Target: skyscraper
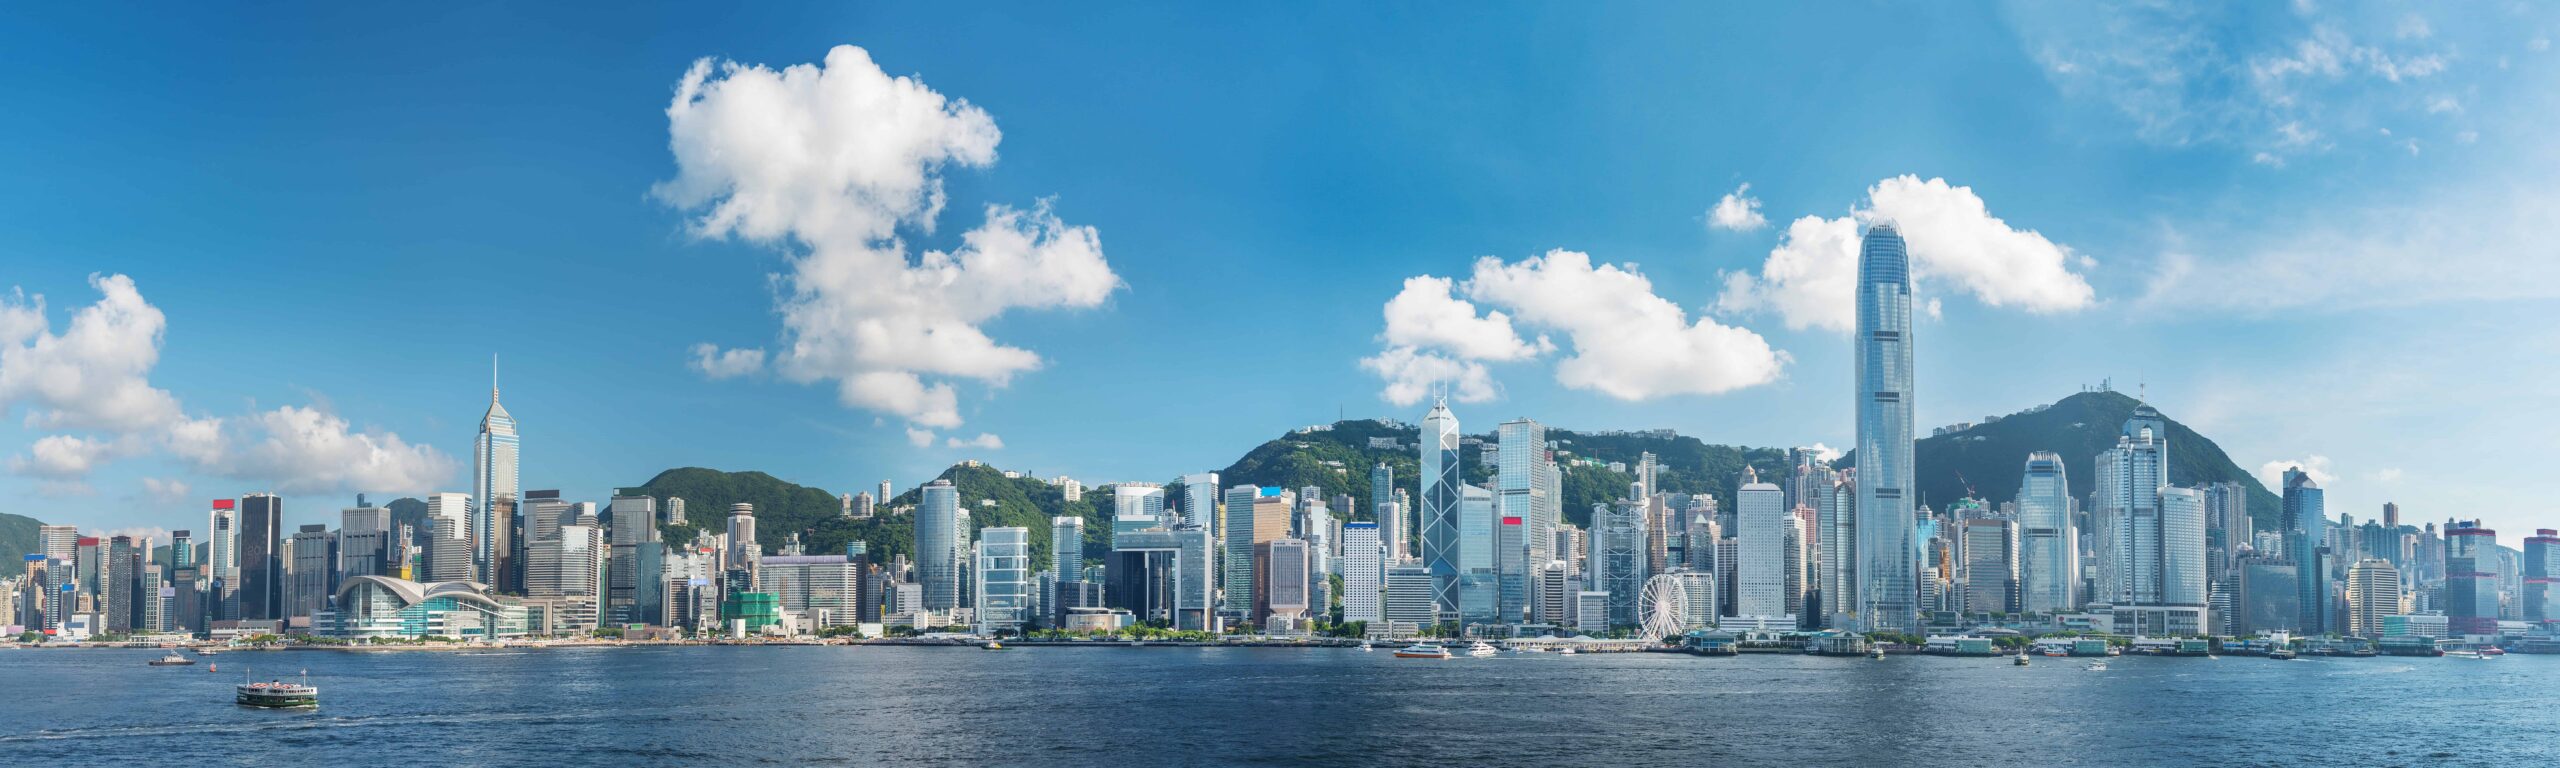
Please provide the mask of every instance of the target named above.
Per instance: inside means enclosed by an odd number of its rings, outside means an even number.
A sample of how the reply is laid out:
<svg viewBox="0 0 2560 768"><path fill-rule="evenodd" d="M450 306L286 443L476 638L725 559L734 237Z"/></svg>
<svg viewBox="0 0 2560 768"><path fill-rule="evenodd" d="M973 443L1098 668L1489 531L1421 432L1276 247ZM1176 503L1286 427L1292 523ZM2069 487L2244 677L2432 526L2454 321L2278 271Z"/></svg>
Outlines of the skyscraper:
<svg viewBox="0 0 2560 768"><path fill-rule="evenodd" d="M2525 539L2523 553L2522 615L2527 622L2560 621L2560 529L2538 529L2535 536Z"/></svg>
<svg viewBox="0 0 2560 768"><path fill-rule="evenodd" d="M426 554L426 581L475 581L477 576L472 547L476 539L471 533L472 506L468 495L454 492L428 494L426 524L430 533Z"/></svg>
<svg viewBox="0 0 2560 768"><path fill-rule="evenodd" d="M1977 614L2014 612L2016 590L2019 580L2017 553L2018 546L2017 527L2012 519L1997 513L1976 509L1957 521L1960 579L1964 611Z"/></svg>
<svg viewBox="0 0 2560 768"><path fill-rule="evenodd" d="M1178 479L1184 485L1180 501L1181 523L1196 526L1215 535L1217 531L1217 506L1222 490L1218 473L1214 472L1186 474Z"/></svg>
<svg viewBox="0 0 2560 768"><path fill-rule="evenodd" d="M2302 612L2295 628L2302 632L2315 635L2330 632L2332 627L2329 569L2332 552L2327 543L2324 493L2308 474L2295 467L2285 471L2282 505L2284 533L2284 556L2297 566L2298 609Z"/></svg>
<svg viewBox="0 0 2560 768"><path fill-rule="evenodd" d="M1858 562L1853 609L1858 628L1870 631L1918 632L1915 524L1912 499L1914 378L1913 364L1912 287L1905 244L1892 224L1876 224L1868 229L1861 244L1857 296L1856 415L1858 482L1856 501Z"/></svg>
<svg viewBox="0 0 2560 768"><path fill-rule="evenodd" d="M2063 458L2052 452L2030 453L2016 500L2020 538L2020 564L2021 610L2032 613L2057 613L2077 610L2076 588L2079 582L2078 532L2074 530L2071 512L2072 502Z"/></svg>
<svg viewBox="0 0 2560 768"><path fill-rule="evenodd" d="M1385 573L1385 546L1379 539L1380 526L1374 522L1350 522L1343 525L1343 621L1379 623L1384 617L1382 605Z"/></svg>
<svg viewBox="0 0 2560 768"><path fill-rule="evenodd" d="M1084 520L1077 516L1054 516L1051 521L1052 571L1059 582L1077 582L1083 580L1084 553Z"/></svg>
<svg viewBox="0 0 2560 768"><path fill-rule="evenodd" d="M1027 528L998 526L982 529L982 541L977 548L973 582L976 592L973 601L976 630L982 634L1016 631L1030 618L1032 603L1030 552Z"/></svg>
<svg viewBox="0 0 2560 768"><path fill-rule="evenodd" d="M957 540L959 503L956 487L946 479L938 479L922 487L914 520L917 578L921 586L923 608L928 611L947 611L959 604L957 567L960 548Z"/></svg>
<svg viewBox="0 0 2560 768"><path fill-rule="evenodd" d="M503 500L511 512L518 495L518 438L515 421L500 403L493 357L491 398L475 443L473 489L469 498L478 502L478 507L472 511L469 526L474 562L474 580L493 585L499 583L497 568L502 556L499 539L508 526L496 519L498 502Z"/></svg>
<svg viewBox="0 0 2560 768"><path fill-rule="evenodd" d="M2347 635L2374 638L2382 635L2382 617L2400 614L2401 581L2397 570L2389 561L2378 558L2363 558L2350 568L2347 583Z"/></svg>
<svg viewBox="0 0 2560 768"><path fill-rule="evenodd" d="M1434 599L1438 613L1444 616L1459 616L1459 567L1461 487L1463 483L1459 452L1461 441L1458 420L1449 410L1444 399L1436 402L1421 423L1419 448L1421 494L1420 511L1421 557L1424 567L1432 574Z"/></svg>
<svg viewBox="0 0 2560 768"><path fill-rule="evenodd" d="M1637 603L1641 588L1648 576L1644 546L1645 534L1642 508L1634 502L1623 500L1615 504L1595 505L1593 512L1594 529L1589 536L1592 553L1587 557L1586 576L1592 592L1605 592L1604 609L1596 616L1586 612L1578 616L1584 626L1633 626L1638 622Z"/></svg>
<svg viewBox="0 0 2560 768"><path fill-rule="evenodd" d="M656 500L636 488L619 489L610 502L609 542L611 546L604 609L607 620L618 623L658 623L662 621L663 551L660 532L656 524Z"/></svg>
<svg viewBox="0 0 2560 768"><path fill-rule="evenodd" d="M1496 520L1502 531L1517 529L1518 537L1504 537L1497 559L1502 599L1499 615L1506 623L1525 620L1532 594L1531 567L1541 565L1552 559L1552 532L1557 521L1549 517L1551 504L1559 494L1547 466L1551 461L1547 449L1545 427L1534 420L1523 418L1504 422L1497 427Z"/></svg>
<svg viewBox="0 0 2560 768"><path fill-rule="evenodd" d="M1793 616L1797 609L1785 595L1785 527L1793 522L1783 506L1784 492L1780 486L1762 481L1739 486L1736 492L1737 548L1738 559L1735 570L1735 611L1737 616L1771 618Z"/></svg>
<svg viewBox="0 0 2560 768"><path fill-rule="evenodd" d="M2098 592L2090 600L2118 604L2157 602L2160 582L2160 498L2168 455L2165 421L2147 405L2137 407L2124 424L2117 444L2095 459L2095 492L2091 520L2098 557Z"/></svg>
<svg viewBox="0 0 2560 768"><path fill-rule="evenodd" d="M2445 531L2447 547L2447 571L2444 589L2444 607L2450 633L2457 635L2497 635L2500 610L2499 590L2501 578L2495 532L2476 521L2458 521L2450 524Z"/></svg>
<svg viewBox="0 0 2560 768"><path fill-rule="evenodd" d="M275 620L284 618L283 583L281 499L271 494L253 493L240 499L239 559L241 619Z"/></svg>

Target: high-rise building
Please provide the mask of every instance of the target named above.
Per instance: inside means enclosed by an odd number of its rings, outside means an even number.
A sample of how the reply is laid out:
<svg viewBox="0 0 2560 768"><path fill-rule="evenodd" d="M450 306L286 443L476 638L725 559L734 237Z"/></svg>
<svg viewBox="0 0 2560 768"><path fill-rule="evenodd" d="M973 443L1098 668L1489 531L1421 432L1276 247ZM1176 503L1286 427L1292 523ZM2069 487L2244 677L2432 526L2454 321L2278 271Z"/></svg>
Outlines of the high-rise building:
<svg viewBox="0 0 2560 768"><path fill-rule="evenodd" d="M1436 601L1434 579L1428 569L1419 565L1401 565L1388 568L1381 611L1385 621L1398 625L1407 625L1416 630L1434 626L1440 622Z"/></svg>
<svg viewBox="0 0 2560 768"><path fill-rule="evenodd" d="M2019 582L2017 525L2009 517L1995 513L1976 513L1957 520L1961 598L1965 611L1978 614L2015 612L2017 608L2016 594Z"/></svg>
<svg viewBox="0 0 2560 768"><path fill-rule="evenodd" d="M1254 561L1260 566L1255 585L1260 588L1255 613L1256 623L1267 628L1294 627L1305 618L1312 605L1310 546L1303 540L1284 537L1256 545Z"/></svg>
<svg viewBox="0 0 2560 768"><path fill-rule="evenodd" d="M1736 492L1737 548L1738 560L1735 573L1735 610L1737 616L1772 619L1794 616L1796 607L1785 596L1785 527L1793 522L1784 507L1784 491L1779 485L1763 482L1752 482L1738 487Z"/></svg>
<svg viewBox="0 0 2560 768"><path fill-rule="evenodd" d="M2245 545L2253 541L2255 529L2247 508L2247 494L2243 486L2236 482L2226 481L2204 485L2207 521L2208 581L2218 585L2228 581Z"/></svg>
<svg viewBox="0 0 2560 768"><path fill-rule="evenodd" d="M390 555L395 549L390 511L386 508L364 504L360 495L358 506L342 509L338 539L339 557L337 568L339 582L358 576L375 575L390 576Z"/></svg>
<svg viewBox="0 0 2560 768"><path fill-rule="evenodd" d="M1602 628L1637 625L1637 603L1642 586L1648 577L1644 546L1645 534L1642 507L1633 501L1623 500L1615 504L1595 505L1593 512L1594 529L1589 536L1592 552L1587 559L1586 576L1591 591L1607 593L1599 616L1580 614L1580 622L1585 626L1596 624Z"/></svg>
<svg viewBox="0 0 2560 768"><path fill-rule="evenodd" d="M1434 602L1440 616L1459 617L1460 523L1463 477L1460 464L1461 435L1458 421L1442 400L1437 401L1422 421L1418 440L1420 472L1420 555L1424 566L1432 574Z"/></svg>
<svg viewBox="0 0 2560 768"><path fill-rule="evenodd" d="M2230 591L2233 598L2235 617L2228 623L2233 634L2239 636L2261 635L2270 632L2299 630L2303 612L2300 604L2299 570L2297 564L2281 557L2269 555L2253 555L2242 559L2235 572L2235 586Z"/></svg>
<svg viewBox="0 0 2560 768"><path fill-rule="evenodd" d="M1471 483L1458 486L1460 493L1457 546L1458 590L1458 616L1463 626L1502 621L1500 580L1496 562L1498 533L1496 523L1494 493Z"/></svg>
<svg viewBox="0 0 2560 768"><path fill-rule="evenodd" d="M1853 615L1857 629L1916 633L1919 629L1913 475L1914 403L1912 285L1905 243L1892 224L1871 225L1861 243L1857 296L1856 415L1858 482L1856 488L1857 566Z"/></svg>
<svg viewBox="0 0 2560 768"><path fill-rule="evenodd" d="M2076 611L2080 606L2075 594L2079 580L2078 532L2073 527L2072 502L2063 458L2052 452L2030 453L2016 500L2019 536L2021 611L2046 614Z"/></svg>
<svg viewBox="0 0 2560 768"><path fill-rule="evenodd" d="M2444 589L2444 608L2450 632L2455 636L2476 635L2496 635L2499 631L2501 574L2495 532L2476 521L2457 521L2449 524L2445 531L2447 546L2447 571Z"/></svg>
<svg viewBox="0 0 2560 768"><path fill-rule="evenodd" d="M240 618L249 619L275 620L284 618L282 542L282 519L281 498L271 494L251 493L239 500L241 528L239 532Z"/></svg>
<svg viewBox="0 0 2560 768"><path fill-rule="evenodd" d="M478 581L474 549L476 540L471 534L473 511L469 495L453 492L430 493L427 498L427 523L430 527L431 536L427 549L427 574L430 581Z"/></svg>
<svg viewBox="0 0 2560 768"><path fill-rule="evenodd" d="M1852 468L1837 472L1837 483L1828 490L1828 500L1818 510L1823 551L1821 591L1824 605L1821 623L1826 627L1844 629L1854 627L1856 571L1858 565L1856 523L1856 471Z"/></svg>
<svg viewBox="0 0 2560 768"><path fill-rule="evenodd" d="M861 622L862 571L860 559L844 555L769 556L760 560L757 579L759 591L774 595L781 610L800 614L813 626L853 626ZM685 564L689 570L696 564Z"/></svg>
<svg viewBox="0 0 2560 768"><path fill-rule="evenodd" d="M1056 516L1051 519L1052 557L1051 570L1059 582L1078 582L1083 580L1084 560L1084 520L1077 516Z"/></svg>
<svg viewBox="0 0 2560 768"><path fill-rule="evenodd" d="M2524 620L2532 623L2560 621L2560 529L2538 529L2535 535L2524 540L2522 571L2523 575L2522 612Z"/></svg>
<svg viewBox="0 0 2560 768"><path fill-rule="evenodd" d="M1380 526L1374 522L1350 522L1343 526L1342 576L1344 587L1342 598L1344 622L1377 622L1383 621L1382 591L1385 585L1385 546L1379 539Z"/></svg>
<svg viewBox="0 0 2560 768"><path fill-rule="evenodd" d="M2167 450L2165 421L2147 405L2139 406L2124 424L2117 445L2099 454L2094 463L2096 492L2090 515L2099 568L2096 580L2100 591L2089 600L2113 604L2157 602L2160 579L2160 492L2166 482Z"/></svg>
<svg viewBox="0 0 2560 768"><path fill-rule="evenodd" d="M1506 623L1525 620L1532 591L1531 567L1552 560L1552 532L1559 521L1550 517L1560 493L1548 465L1552 462L1547 446L1545 427L1534 420L1523 418L1500 423L1497 428L1497 455L1495 483L1497 536L1501 549L1496 558L1502 603L1497 615ZM1517 537L1498 535L1506 532L1518 533Z"/></svg>
<svg viewBox="0 0 2560 768"><path fill-rule="evenodd" d="M307 619L328 609L337 586L336 578L340 553L337 549L337 539L324 524L305 524L290 539L290 563L287 594L287 619Z"/></svg>
<svg viewBox="0 0 2560 768"><path fill-rule="evenodd" d="M1392 541L1389 528L1383 527L1388 523L1386 511L1388 505L1395 502L1396 491L1394 471L1385 461L1375 462L1370 474L1370 492L1369 507L1375 520L1381 523L1382 541L1387 543L1388 551L1393 552L1400 548Z"/></svg>
<svg viewBox="0 0 2560 768"><path fill-rule="evenodd" d="M473 487L470 497L481 504L471 512L468 528L475 564L471 580L493 585L499 583L497 568L502 555L500 537L505 526L497 518L498 500L506 501L510 510L519 497L518 478L519 441L516 422L500 403L493 357L491 398L475 442Z"/></svg>
<svg viewBox="0 0 2560 768"><path fill-rule="evenodd" d="M1178 478L1183 488L1180 502L1181 524L1197 526L1215 536L1218 532L1218 518L1217 509L1220 495L1223 491L1218 473L1214 472L1186 474Z"/></svg>
<svg viewBox="0 0 2560 768"><path fill-rule="evenodd" d="M2285 471L2282 505L2284 534L2283 555L2297 566L2298 609L2302 612L2296 624L2297 630L2309 634L2324 634L2332 630L2330 578L2329 574L2332 551L2329 547L2324 492L2308 474L2295 467Z"/></svg>
<svg viewBox="0 0 2560 768"><path fill-rule="evenodd" d="M2378 558L2363 558L2350 568L2347 583L2347 634L2375 639L2382 635L2382 617L2401 614L2401 581L2398 571L2389 561Z"/></svg>
<svg viewBox="0 0 2560 768"><path fill-rule="evenodd" d="M988 634L1017 631L1032 617L1033 593L1031 578L1031 559L1028 528L1016 526L995 526L981 529L972 581L975 588L973 606L977 633Z"/></svg>
<svg viewBox="0 0 2560 768"><path fill-rule="evenodd" d="M753 504L744 502L730 504L726 533L726 537L729 550L725 557L725 569L729 571L744 570L752 577L764 552L758 540ZM918 538L920 551L922 539L920 532Z"/></svg>
<svg viewBox="0 0 2560 768"><path fill-rule="evenodd" d="M609 524L610 558L608 562L607 585L603 609L606 621L620 624L659 624L663 623L664 549L657 523L656 500L635 487L619 490L607 505L611 513Z"/></svg>
<svg viewBox="0 0 2560 768"><path fill-rule="evenodd" d="M1554 627L1569 627L1574 625L1574 597L1581 589L1574 577L1569 563L1560 559L1546 562L1538 569L1538 600L1531 617L1533 623Z"/></svg>

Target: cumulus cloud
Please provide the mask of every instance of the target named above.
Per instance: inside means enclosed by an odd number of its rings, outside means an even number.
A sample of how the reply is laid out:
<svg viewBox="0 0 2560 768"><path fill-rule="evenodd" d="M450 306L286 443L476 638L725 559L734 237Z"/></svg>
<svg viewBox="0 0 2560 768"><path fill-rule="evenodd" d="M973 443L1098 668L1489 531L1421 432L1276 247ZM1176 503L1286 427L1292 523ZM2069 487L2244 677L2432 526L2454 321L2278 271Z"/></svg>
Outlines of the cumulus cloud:
<svg viewBox="0 0 2560 768"><path fill-rule="evenodd" d="M375 430L358 430L342 417L313 408L287 406L238 419L188 422L189 431L212 430L217 436L209 441L190 436L188 443L173 442L172 450L200 470L232 478L273 484L278 491L293 493L360 490L388 493L428 492L450 480L459 470L454 459L429 446L408 444L396 434Z"/></svg>
<svg viewBox="0 0 2560 768"><path fill-rule="evenodd" d="M145 496L151 500L161 502L175 502L187 500L194 496L189 484L181 480L152 477L145 477L140 480Z"/></svg>
<svg viewBox="0 0 2560 768"><path fill-rule="evenodd" d="M693 214L689 226L700 238L732 237L793 250L779 303L783 321L773 369L795 382L833 382L844 404L900 417L919 428L958 427L957 380L998 387L1043 363L1037 352L992 340L981 326L1012 311L1097 307L1123 284L1106 262L1095 229L1063 223L1045 199L1030 209L986 205L981 224L961 235L958 248L911 254L901 232L931 234L946 203L942 174L950 167L981 168L994 164L1000 133L990 115L964 100L945 97L915 78L889 76L859 47L837 46L820 63L773 67L700 59L681 78L667 113L677 175L652 188L658 200Z"/></svg>
<svg viewBox="0 0 2560 768"><path fill-rule="evenodd" d="M1817 459L1826 462L1835 461L1844 454L1840 449L1834 448L1823 443L1818 442L1801 448L1809 452Z"/></svg>
<svg viewBox="0 0 2560 768"><path fill-rule="evenodd" d="M1761 211L1761 200L1748 195L1750 183L1744 183L1734 191L1723 196L1708 214L1707 220L1710 228L1734 231L1752 231L1767 225L1767 220Z"/></svg>
<svg viewBox="0 0 2560 768"><path fill-rule="evenodd" d="M691 348L692 359L689 365L712 380L744 376L760 371L764 366L766 355L763 349L733 349L723 350L712 344L698 343Z"/></svg>
<svg viewBox="0 0 2560 768"><path fill-rule="evenodd" d="M144 299L132 279L123 275L91 276L88 284L102 295L96 303L76 311L62 334L53 333L44 314L44 298L15 291L0 303L0 409L21 405L28 407L27 425L38 428L130 431L161 424L177 416L180 409L174 396L149 384L147 376L157 359L167 319Z"/></svg>
<svg viewBox="0 0 2560 768"><path fill-rule="evenodd" d="M1906 175L1883 180L1869 188L1865 205L1843 218L1803 217L1793 221L1758 273L1728 273L1716 307L1730 313L1773 312L1791 329L1815 328L1846 333L1854 329L1856 273L1861 224L1895 223L1906 241L1918 290L1953 288L1993 307L2017 307L2033 313L2071 312L2094 304L2094 290L2074 268L2088 268L2094 261L2032 230L2017 229L1989 212L1986 203L1969 187L1951 185L1943 179ZM1936 298L1922 304L1934 314Z"/></svg>
<svg viewBox="0 0 2560 768"><path fill-rule="evenodd" d="M982 433L973 438L963 439L955 436L947 439L947 446L953 448L975 448L989 450L995 450L1003 448L1004 444L1000 437L991 433Z"/></svg>
<svg viewBox="0 0 2560 768"><path fill-rule="evenodd" d="M59 480L82 478L110 457L115 447L107 441L74 435L50 435L38 439L30 446L28 455L11 457L9 467L12 473Z"/></svg>
<svg viewBox="0 0 2560 768"><path fill-rule="evenodd" d="M931 429L909 428L904 431L907 438L912 446L919 448L929 447L934 443L936 435Z"/></svg>
<svg viewBox="0 0 2560 768"><path fill-rule="evenodd" d="M2282 459L2265 462L2257 469L2257 476L2267 487L2281 494L2285 473L2290 469L2299 469L2319 485L2325 487L2331 485L2338 475L2328 456L2314 454L2301 459Z"/></svg>
<svg viewBox="0 0 2560 768"><path fill-rule="evenodd" d="M1755 333L1701 317L1692 321L1681 307L1655 294L1649 280L1631 265L1594 264L1586 253L1556 250L1515 263L1488 256L1478 260L1464 283L1429 277L1408 279L1403 292L1388 304L1389 331L1380 337L1387 347L1361 363L1388 383L1381 397L1399 405L1413 405L1437 382L1454 386L1460 400L1493 398L1497 390L1484 363L1518 360L1560 349L1543 335L1534 346L1509 335L1514 323L1562 334L1566 353L1555 365L1555 380L1570 388L1594 391L1632 402L1679 394L1714 394L1775 381L1786 358ZM1432 327L1500 328L1511 343L1477 344L1494 335L1397 333L1398 306L1459 307L1472 318L1479 304L1488 310L1473 323L1442 322Z"/></svg>

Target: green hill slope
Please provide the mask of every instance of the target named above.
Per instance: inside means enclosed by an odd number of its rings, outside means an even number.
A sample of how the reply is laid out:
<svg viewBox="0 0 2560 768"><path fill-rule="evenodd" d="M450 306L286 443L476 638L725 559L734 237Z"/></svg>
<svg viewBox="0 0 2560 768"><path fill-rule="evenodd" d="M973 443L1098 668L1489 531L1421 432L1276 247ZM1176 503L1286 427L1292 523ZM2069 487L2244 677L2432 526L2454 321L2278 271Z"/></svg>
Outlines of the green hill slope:
<svg viewBox="0 0 2560 768"><path fill-rule="evenodd" d="M19 515L0 513L0 577L13 576L23 572L24 568L23 555L40 552L39 521Z"/></svg>
<svg viewBox="0 0 2560 768"><path fill-rule="evenodd" d="M2046 407L2014 414L1958 432L1921 439L1917 444L1914 467L1920 499L1939 507L1972 493L1996 505L2013 499L2020 485L2027 455L2035 451L2056 451L2063 459L2072 496L2083 498L2094 489L2094 457L2116 444L2123 423L2140 403L2132 397L2109 390L2075 394ZM2271 529L2280 517L2280 500L2214 443L2173 419L2167 419L2169 451L2168 481L2181 486L2227 481L2240 483L2247 491L2251 516L2258 530ZM1850 466L1855 456L1844 456L1840 464Z"/></svg>
<svg viewBox="0 0 2560 768"><path fill-rule="evenodd" d="M742 501L755 505L759 544L770 554L796 531L806 552L813 554L841 553L847 542L861 540L876 561L914 552L912 511L898 511L916 504L919 491L912 489L883 504L875 517L857 520L843 517L838 495L818 488L790 483L761 472L727 472L698 467L665 470L640 488L663 505L670 496L686 499L688 521L663 527L670 542L691 541L695 531L724 531L729 505ZM938 477L952 480L975 528L1019 526L1028 529L1034 563L1047 563L1050 549L1050 518L1068 514L1086 519L1084 549L1087 559L1099 559L1108 549L1108 519L1091 500L1108 498L1109 488L1088 489L1084 500L1066 502L1060 489L1033 478L1007 478L1002 471L985 466L955 465Z"/></svg>

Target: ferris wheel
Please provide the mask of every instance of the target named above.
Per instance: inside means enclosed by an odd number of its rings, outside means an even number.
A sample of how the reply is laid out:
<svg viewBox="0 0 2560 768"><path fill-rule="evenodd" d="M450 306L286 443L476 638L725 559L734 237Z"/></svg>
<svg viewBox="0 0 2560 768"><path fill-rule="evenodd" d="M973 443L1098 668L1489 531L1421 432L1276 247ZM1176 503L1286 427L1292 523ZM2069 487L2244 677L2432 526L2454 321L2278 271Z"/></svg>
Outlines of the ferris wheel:
<svg viewBox="0 0 2560 768"><path fill-rule="evenodd" d="M1652 577L1646 581L1640 593L1639 608L1642 621L1641 631L1646 638L1657 641L1684 633L1688 630L1689 600L1688 591L1677 577L1666 574Z"/></svg>

